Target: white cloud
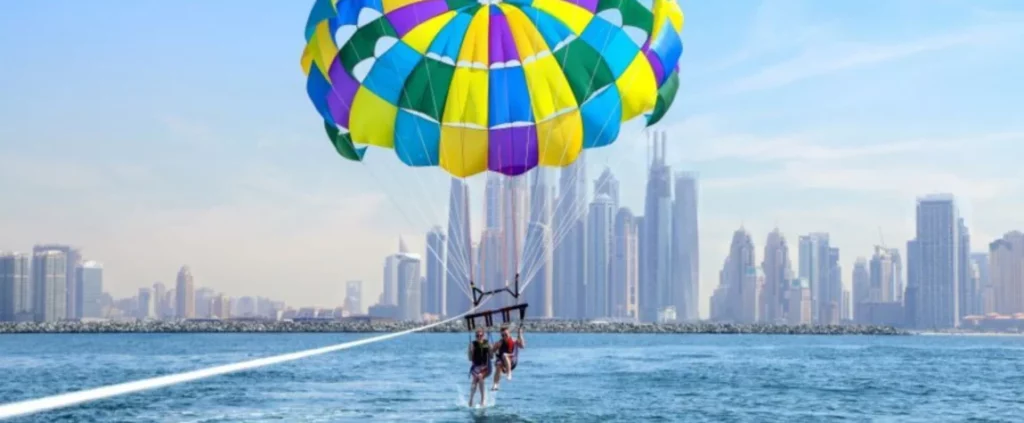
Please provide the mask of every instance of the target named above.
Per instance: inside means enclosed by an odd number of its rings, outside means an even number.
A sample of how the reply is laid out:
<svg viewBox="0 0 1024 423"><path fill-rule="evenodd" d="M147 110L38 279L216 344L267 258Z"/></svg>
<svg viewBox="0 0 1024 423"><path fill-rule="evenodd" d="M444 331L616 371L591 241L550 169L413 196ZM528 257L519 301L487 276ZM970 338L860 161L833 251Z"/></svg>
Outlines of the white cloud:
<svg viewBox="0 0 1024 423"><path fill-rule="evenodd" d="M916 40L892 44L876 45L857 42L830 42L822 40L809 43L802 53L792 58L764 68L751 75L742 78L734 82L726 89L726 93L735 93L776 88L807 79L855 68L868 66L901 59L924 53L945 50L950 48L981 45L995 41L1019 36L1022 31L1018 24L1001 24L973 27L959 32L939 35Z"/></svg>
<svg viewBox="0 0 1024 423"><path fill-rule="evenodd" d="M1020 185L1017 179L1006 177L979 177L938 170L925 166L910 164L880 167L864 166L845 166L836 163L824 164L790 162L784 165L781 170L734 178L722 178L708 181L708 186L721 189L745 189L758 188L795 189L827 189L839 192L865 192L891 194L912 198L926 193L941 192L950 192L962 198L973 200L988 200L1018 193Z"/></svg>

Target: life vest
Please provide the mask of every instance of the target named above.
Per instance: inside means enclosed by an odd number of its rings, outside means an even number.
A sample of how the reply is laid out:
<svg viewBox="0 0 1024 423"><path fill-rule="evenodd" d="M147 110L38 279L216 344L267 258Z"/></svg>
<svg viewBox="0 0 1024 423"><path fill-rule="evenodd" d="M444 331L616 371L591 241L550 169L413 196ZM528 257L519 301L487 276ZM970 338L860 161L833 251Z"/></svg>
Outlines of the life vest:
<svg viewBox="0 0 1024 423"><path fill-rule="evenodd" d="M478 341L474 341L473 359L472 360L474 365L480 365L487 364L489 361L491 348L487 340L480 340Z"/></svg>
<svg viewBox="0 0 1024 423"><path fill-rule="evenodd" d="M502 342L501 349L503 354L510 354L510 355L514 354L516 347L516 341L510 337L503 337Z"/></svg>

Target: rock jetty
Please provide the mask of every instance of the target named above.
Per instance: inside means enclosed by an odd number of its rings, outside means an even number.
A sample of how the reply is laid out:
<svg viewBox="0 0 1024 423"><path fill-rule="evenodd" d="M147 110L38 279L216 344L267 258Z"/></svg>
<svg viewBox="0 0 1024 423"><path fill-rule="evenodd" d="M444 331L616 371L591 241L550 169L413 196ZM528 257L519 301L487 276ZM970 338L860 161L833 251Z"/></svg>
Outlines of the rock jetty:
<svg viewBox="0 0 1024 423"><path fill-rule="evenodd" d="M102 321L82 322L74 321L35 323L0 323L0 334L63 333L384 333L401 331L421 326L423 322L408 322L385 320L308 320L304 321L234 320L141 321ZM555 333L675 334L764 334L787 335L910 335L907 331L888 326L829 325L813 326L809 325L741 324L702 322L694 323L668 324L546 320L528 320L522 324L526 332ZM447 333L468 331L463 321L454 321L427 329L423 332Z"/></svg>

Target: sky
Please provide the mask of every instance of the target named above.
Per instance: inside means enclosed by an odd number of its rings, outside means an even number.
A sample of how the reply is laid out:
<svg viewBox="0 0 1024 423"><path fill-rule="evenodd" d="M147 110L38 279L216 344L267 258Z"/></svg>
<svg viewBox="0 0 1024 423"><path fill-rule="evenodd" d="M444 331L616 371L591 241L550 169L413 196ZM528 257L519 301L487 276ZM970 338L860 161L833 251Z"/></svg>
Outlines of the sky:
<svg viewBox="0 0 1024 423"><path fill-rule="evenodd" d="M364 280L364 305L375 302L380 292L384 256L396 251L400 235L414 252L424 250L423 234L433 225L446 223L447 176L439 169L405 169L390 150L371 150L363 165L340 159L324 136L321 121L306 96L304 75L299 64L306 18L313 2L56 1L11 3L0 20L0 250L30 251L33 243L56 242L79 246L86 258L104 263L106 289L119 298L157 282L172 283L179 267L189 264L198 284L231 295L263 295L298 305L333 307L342 304L345 280ZM794 258L798 235L826 231L840 251L844 283L848 288L854 260L881 244L902 249L913 236L915 199L931 192L955 193L977 252L1009 230L1024 229L1024 119L1024 77L1024 3L1013 0L718 1L679 0L685 16L679 95L667 117L653 129L668 131L668 160L674 170L699 173L701 313L704 317L734 230L743 227L751 233L761 261L766 234L777 226L786 236ZM613 145L588 153L589 179L607 167L620 179L623 204L641 214L647 150L640 124L632 122ZM473 179L474 228L479 228L482 184Z"/></svg>

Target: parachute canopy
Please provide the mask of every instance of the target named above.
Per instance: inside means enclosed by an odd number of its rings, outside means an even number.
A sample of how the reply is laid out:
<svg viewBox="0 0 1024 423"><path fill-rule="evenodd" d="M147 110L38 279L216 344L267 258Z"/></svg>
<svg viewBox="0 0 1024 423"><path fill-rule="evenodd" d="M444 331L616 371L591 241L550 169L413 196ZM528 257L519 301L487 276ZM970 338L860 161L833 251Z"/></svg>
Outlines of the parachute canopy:
<svg viewBox="0 0 1024 423"><path fill-rule="evenodd" d="M325 122L325 130L340 155L351 160L363 160L367 145L394 149L400 160L410 166L439 166L456 177L466 177L489 170L514 177L539 165L557 167L570 165L583 149L605 146L617 139L621 123L646 113L647 127L659 121L670 107L677 91L683 15L675 0L381 0L316 0L305 30L307 44L301 59L310 99Z"/></svg>

